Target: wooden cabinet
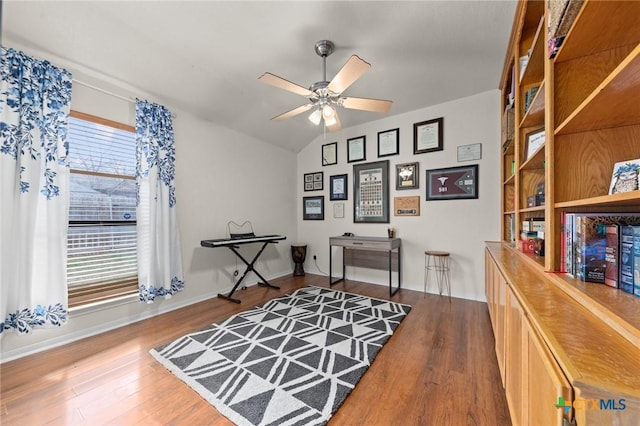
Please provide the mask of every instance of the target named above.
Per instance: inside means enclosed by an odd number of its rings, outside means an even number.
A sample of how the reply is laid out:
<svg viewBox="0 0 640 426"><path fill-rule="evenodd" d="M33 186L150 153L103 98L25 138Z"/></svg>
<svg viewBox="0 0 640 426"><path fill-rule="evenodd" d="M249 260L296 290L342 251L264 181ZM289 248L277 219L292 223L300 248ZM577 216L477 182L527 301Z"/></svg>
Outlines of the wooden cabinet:
<svg viewBox="0 0 640 426"><path fill-rule="evenodd" d="M561 425L573 422L578 425L596 425L609 424L632 425L640 424L640 347L622 336L596 313L590 310L559 287L553 275L546 274L540 265L502 242L488 243L485 255L488 293L495 295L493 301L488 303L491 317L504 319L493 322L497 356L513 425ZM498 303L497 294L504 294L504 303Z"/></svg>

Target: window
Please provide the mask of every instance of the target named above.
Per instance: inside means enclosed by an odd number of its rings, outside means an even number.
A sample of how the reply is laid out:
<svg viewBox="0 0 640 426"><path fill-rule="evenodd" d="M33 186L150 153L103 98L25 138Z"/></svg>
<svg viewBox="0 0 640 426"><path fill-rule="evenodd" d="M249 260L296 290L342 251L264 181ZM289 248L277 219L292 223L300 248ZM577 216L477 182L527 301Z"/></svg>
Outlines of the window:
<svg viewBox="0 0 640 426"><path fill-rule="evenodd" d="M135 179L136 153L135 131L133 127L72 111L69 120L70 205L67 250L67 276L69 292L69 308L109 299L137 292L136 227L136 183Z"/></svg>

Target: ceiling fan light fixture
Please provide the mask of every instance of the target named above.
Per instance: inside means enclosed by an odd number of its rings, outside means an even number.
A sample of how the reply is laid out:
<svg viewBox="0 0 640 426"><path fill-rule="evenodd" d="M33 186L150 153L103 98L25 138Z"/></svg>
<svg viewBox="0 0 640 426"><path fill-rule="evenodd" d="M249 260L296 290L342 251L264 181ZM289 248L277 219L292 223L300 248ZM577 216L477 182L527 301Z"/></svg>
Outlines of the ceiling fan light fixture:
<svg viewBox="0 0 640 426"><path fill-rule="evenodd" d="M322 111L319 109L315 109L309 116L308 118L311 122L317 126L320 122L322 117Z"/></svg>
<svg viewBox="0 0 640 426"><path fill-rule="evenodd" d="M332 126L336 124L336 116L335 114L328 118L325 117L324 120L326 126Z"/></svg>
<svg viewBox="0 0 640 426"><path fill-rule="evenodd" d="M330 119L334 117L335 115L335 110L329 105L324 105L322 108L322 114L325 121Z"/></svg>

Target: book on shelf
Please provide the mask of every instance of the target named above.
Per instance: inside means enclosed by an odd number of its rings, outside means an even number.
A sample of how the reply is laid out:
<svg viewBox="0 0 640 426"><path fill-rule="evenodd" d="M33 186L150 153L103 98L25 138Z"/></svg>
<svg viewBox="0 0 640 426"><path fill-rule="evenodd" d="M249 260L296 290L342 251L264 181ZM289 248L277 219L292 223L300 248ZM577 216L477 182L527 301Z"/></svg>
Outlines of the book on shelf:
<svg viewBox="0 0 640 426"><path fill-rule="evenodd" d="M620 275L619 288L623 291L632 294L634 293L635 277L635 259L634 240L640 233L640 226L621 226L620 235ZM640 271L638 273L640 276Z"/></svg>
<svg viewBox="0 0 640 426"><path fill-rule="evenodd" d="M620 231L620 226L617 224L610 224L605 226L606 243L605 250L605 271L604 284L614 288L619 288L619 273L620 269L619 267Z"/></svg>
<svg viewBox="0 0 640 426"><path fill-rule="evenodd" d="M634 280L633 295L640 297L640 227L635 227L637 232L634 232L633 242L634 264Z"/></svg>
<svg viewBox="0 0 640 426"><path fill-rule="evenodd" d="M522 221L522 231L531 232L545 231L545 218L530 218Z"/></svg>
<svg viewBox="0 0 640 426"><path fill-rule="evenodd" d="M564 223L561 236L564 249L564 271L583 281L601 283L605 283L607 241L606 226L611 224L626 225L640 225L640 214L636 213L566 213L560 218Z"/></svg>
<svg viewBox="0 0 640 426"><path fill-rule="evenodd" d="M532 87L525 92L524 97L524 111L522 111L526 114L530 106L538 91L539 87Z"/></svg>

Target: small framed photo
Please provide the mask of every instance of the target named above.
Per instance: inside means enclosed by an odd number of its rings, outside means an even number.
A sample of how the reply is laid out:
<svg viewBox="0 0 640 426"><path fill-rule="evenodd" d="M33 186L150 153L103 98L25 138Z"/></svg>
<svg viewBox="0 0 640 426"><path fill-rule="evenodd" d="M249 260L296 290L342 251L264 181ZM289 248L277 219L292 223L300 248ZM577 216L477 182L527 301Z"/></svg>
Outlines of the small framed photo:
<svg viewBox="0 0 640 426"><path fill-rule="evenodd" d="M399 128L397 128L378 133L378 157L382 157L395 155L399 154Z"/></svg>
<svg viewBox="0 0 640 426"><path fill-rule="evenodd" d="M426 170L427 187L426 192L426 200L474 199L478 199L478 164L474 165Z"/></svg>
<svg viewBox="0 0 640 426"><path fill-rule="evenodd" d="M304 174L304 191L308 191L323 190L323 172L316 172L314 173L310 173Z"/></svg>
<svg viewBox="0 0 640 426"><path fill-rule="evenodd" d="M348 163L366 160L366 136L360 136L355 138L347 139L347 161Z"/></svg>
<svg viewBox="0 0 640 426"><path fill-rule="evenodd" d="M348 176L349 175L345 174L330 176L330 201L339 200L348 200Z"/></svg>
<svg viewBox="0 0 640 426"><path fill-rule="evenodd" d="M345 212L344 214L345 208L345 203L334 203L333 210L333 217L336 218L344 218Z"/></svg>
<svg viewBox="0 0 640 426"><path fill-rule="evenodd" d="M545 141L545 132L544 128L531 132L526 135L526 154L525 161L529 159L544 145Z"/></svg>
<svg viewBox="0 0 640 426"><path fill-rule="evenodd" d="M414 123L414 154L418 154L444 150L443 149L443 117L442 117L417 123Z"/></svg>
<svg viewBox="0 0 640 426"><path fill-rule="evenodd" d="M337 141L332 143L322 145L322 166L334 165L337 164Z"/></svg>
<svg viewBox="0 0 640 426"><path fill-rule="evenodd" d="M314 196L312 197L303 197L303 220L324 220L324 196Z"/></svg>
<svg viewBox="0 0 640 426"><path fill-rule="evenodd" d="M415 189L419 188L419 162L411 162L413 163L396 164L396 190Z"/></svg>

